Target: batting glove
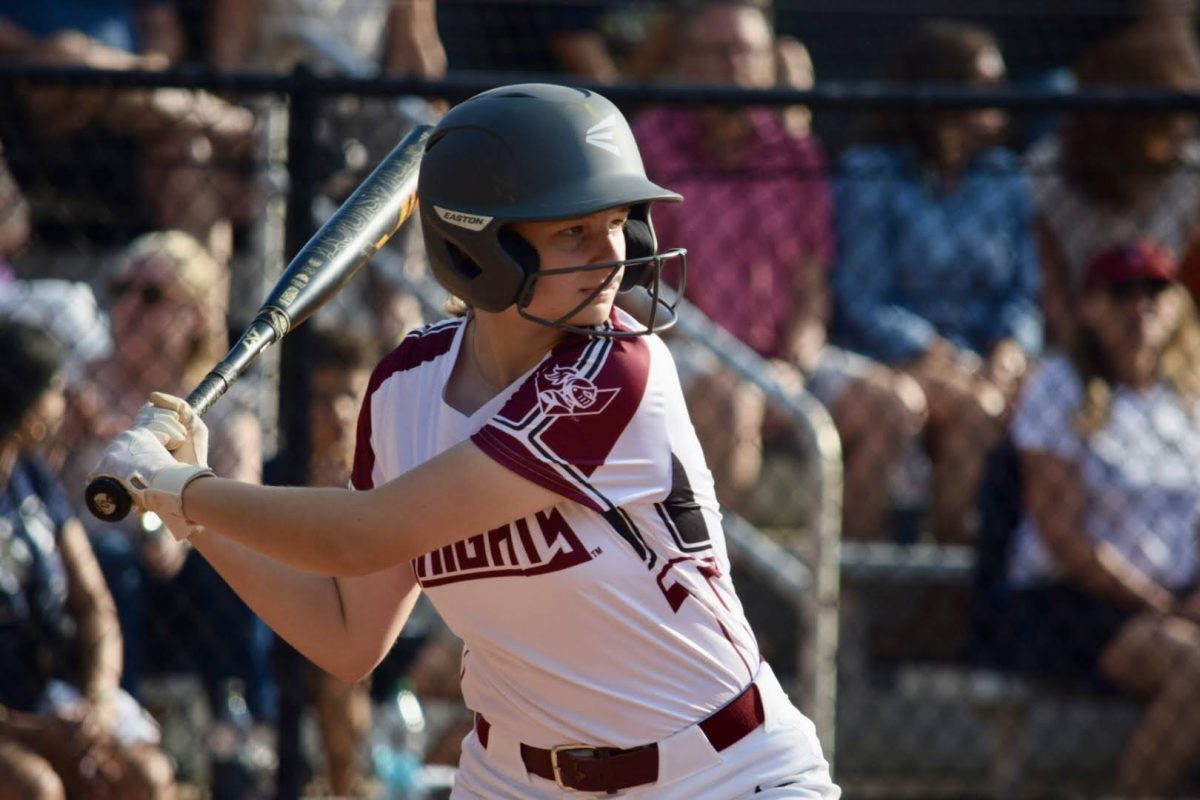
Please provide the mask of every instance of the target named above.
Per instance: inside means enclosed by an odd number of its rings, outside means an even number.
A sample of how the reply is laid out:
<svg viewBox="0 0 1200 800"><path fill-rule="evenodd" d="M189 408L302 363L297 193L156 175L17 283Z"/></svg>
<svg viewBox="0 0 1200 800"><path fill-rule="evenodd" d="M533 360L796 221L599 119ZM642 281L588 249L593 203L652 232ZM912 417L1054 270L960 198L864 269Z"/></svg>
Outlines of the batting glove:
<svg viewBox="0 0 1200 800"><path fill-rule="evenodd" d="M171 453L180 461L207 468L208 442L208 430L206 425L184 399L164 393L155 392L150 395L150 404L146 407L155 420L164 420L169 417L179 424L179 429L172 428L164 421L162 430L182 430L183 436L176 438L160 439Z"/></svg>
<svg viewBox="0 0 1200 800"><path fill-rule="evenodd" d="M152 511L158 515L176 540L184 540L202 528L188 520L182 506L182 492L192 480L214 474L207 466L182 463L175 459L164 444L164 435L173 441L179 438L176 434L183 434L182 425L168 412L153 415L148 412L139 416L139 424L117 436L104 452L89 478L110 477L117 480L129 493L137 507L144 511Z"/></svg>

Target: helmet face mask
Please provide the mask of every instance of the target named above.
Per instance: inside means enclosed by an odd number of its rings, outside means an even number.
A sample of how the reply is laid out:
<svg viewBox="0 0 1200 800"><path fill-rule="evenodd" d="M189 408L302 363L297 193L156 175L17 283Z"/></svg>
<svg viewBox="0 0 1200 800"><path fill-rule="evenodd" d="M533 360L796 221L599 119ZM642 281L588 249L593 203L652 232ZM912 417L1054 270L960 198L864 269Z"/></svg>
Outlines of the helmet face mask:
<svg viewBox="0 0 1200 800"><path fill-rule="evenodd" d="M523 317L552 327L592 335L638 335L666 329L674 321L673 307L660 300L659 283L664 258L684 258L681 249L658 254L649 208L653 201L678 202L682 197L647 180L634 137L620 111L608 100L590 91L547 84L520 84L482 93L452 108L431 133L421 167L418 190L426 248L434 275L447 290L480 311L499 312L515 304ZM625 205L631 208L625 231L627 257L620 262L541 270L536 250L512 229L514 223L570 219ZM574 326L569 322L604 290L622 267L626 269L620 290L625 293L644 286L654 300L649 328L635 333L612 330L612 325ZM607 281L575 309L556 319L543 319L526 311L538 277L591 270L612 272Z"/></svg>
<svg viewBox="0 0 1200 800"><path fill-rule="evenodd" d="M611 338L629 338L669 330L676 321L675 310L677 303L670 302L661 296L661 274L665 261L672 259L679 259L679 284L677 297L681 297L686 283L686 251L681 248L673 248L663 253L596 264L531 271L527 274L520 291L517 303L518 312L524 319L573 333L604 336ZM570 320L589 306L593 300L609 287L623 267L625 272L618 290L622 295L640 291L648 293L649 304L643 329L620 331L607 326L584 327L571 324ZM538 279L581 272L605 270L610 272L604 281L575 306L556 319L551 320L531 314L526 309L532 299ZM632 274L637 277L631 282L627 277Z"/></svg>

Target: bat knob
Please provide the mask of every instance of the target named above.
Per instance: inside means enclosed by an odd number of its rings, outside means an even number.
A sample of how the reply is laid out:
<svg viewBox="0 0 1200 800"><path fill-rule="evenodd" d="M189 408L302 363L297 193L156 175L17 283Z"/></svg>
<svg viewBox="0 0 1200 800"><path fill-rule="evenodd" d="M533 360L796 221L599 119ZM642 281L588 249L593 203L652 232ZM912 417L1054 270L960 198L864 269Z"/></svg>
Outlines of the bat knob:
<svg viewBox="0 0 1200 800"><path fill-rule="evenodd" d="M129 513L132 507L132 498L119 481L110 477L97 477L88 484L85 493L86 504L89 510L96 518L108 522L116 522L125 518Z"/></svg>

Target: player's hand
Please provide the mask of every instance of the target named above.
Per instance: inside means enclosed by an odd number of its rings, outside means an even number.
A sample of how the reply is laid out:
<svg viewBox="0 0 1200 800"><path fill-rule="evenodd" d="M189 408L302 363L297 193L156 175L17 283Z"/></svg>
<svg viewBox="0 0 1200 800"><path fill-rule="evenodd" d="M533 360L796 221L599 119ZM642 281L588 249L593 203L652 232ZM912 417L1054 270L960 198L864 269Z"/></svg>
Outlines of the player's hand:
<svg viewBox="0 0 1200 800"><path fill-rule="evenodd" d="M109 477L118 481L130 495L139 512L152 511L158 514L176 539L185 539L198 528L186 518L182 506L182 492L190 481L213 473L205 466L177 462L163 441L182 443L187 437L185 428L170 412L154 413L145 410L145 416L139 414L139 423L117 436L104 452L88 478L89 482L99 477Z"/></svg>
<svg viewBox="0 0 1200 800"><path fill-rule="evenodd" d="M116 479L130 495L138 512L147 511L145 493L156 476L178 463L168 450L163 440L164 436L172 435L166 425L157 426L146 424L149 420L139 419L139 423L115 437L106 449L88 477L89 482L98 477L110 477ZM179 435L184 436L183 429L179 425Z"/></svg>
<svg viewBox="0 0 1200 800"><path fill-rule="evenodd" d="M181 437L163 441L168 450L181 462L202 467L208 467L208 430L206 425L184 399L164 393L155 392L150 395L150 408L159 415L165 415L178 424L183 433Z"/></svg>

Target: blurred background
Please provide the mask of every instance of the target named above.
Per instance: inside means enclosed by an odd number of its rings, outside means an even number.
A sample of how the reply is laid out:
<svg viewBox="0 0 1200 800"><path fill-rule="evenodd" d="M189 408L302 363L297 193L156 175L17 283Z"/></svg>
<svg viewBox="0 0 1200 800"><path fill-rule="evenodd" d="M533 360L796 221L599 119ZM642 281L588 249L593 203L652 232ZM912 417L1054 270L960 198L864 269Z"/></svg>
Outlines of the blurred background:
<svg viewBox="0 0 1200 800"><path fill-rule="evenodd" d="M1200 601L1196 542L1200 511L1200 130L1200 65L1195 7L1186 0L775 0L42 0L0 0L0 327L0 707L46 720L101 699L88 679L119 650L124 714L114 718L122 743L170 766L157 790L188 798L445 798L470 717L457 693L459 643L425 605L369 682L345 686L275 639L205 563L149 517L102 525L82 507L82 481L106 441L129 424L150 390L187 394L248 323L285 264L406 132L475 93L505 83L545 80L601 90L630 117L651 179L683 193L685 203L653 209L659 246L689 249L680 322L667 337L722 501L736 582L765 654L817 729L846 798L1186 797L1200 792ZM410 221L336 299L270 351L211 411L211 463L219 474L274 484L344 485L369 369L411 330L443 316L446 297L427 271L417 222Z"/></svg>

